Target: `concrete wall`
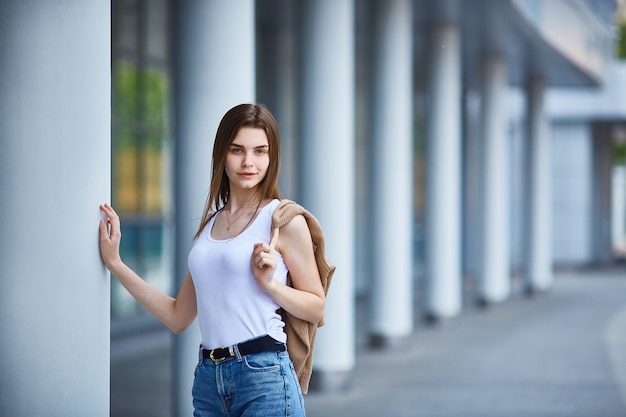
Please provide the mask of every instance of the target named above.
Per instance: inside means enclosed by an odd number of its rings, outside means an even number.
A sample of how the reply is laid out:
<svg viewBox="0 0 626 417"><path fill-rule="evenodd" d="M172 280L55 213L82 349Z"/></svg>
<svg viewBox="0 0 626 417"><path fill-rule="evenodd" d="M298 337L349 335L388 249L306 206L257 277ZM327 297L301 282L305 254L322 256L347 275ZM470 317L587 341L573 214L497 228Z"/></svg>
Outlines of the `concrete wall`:
<svg viewBox="0 0 626 417"><path fill-rule="evenodd" d="M588 125L583 122L571 122L569 123L553 123L551 131L553 146L553 253L555 265L580 265L590 262L592 258L590 241L591 236L592 162L591 132Z"/></svg>
<svg viewBox="0 0 626 417"><path fill-rule="evenodd" d="M98 246L99 204L110 199L110 2L102 0L53 2L45 0L0 2L0 355L0 416L109 416L109 276L101 262Z"/></svg>

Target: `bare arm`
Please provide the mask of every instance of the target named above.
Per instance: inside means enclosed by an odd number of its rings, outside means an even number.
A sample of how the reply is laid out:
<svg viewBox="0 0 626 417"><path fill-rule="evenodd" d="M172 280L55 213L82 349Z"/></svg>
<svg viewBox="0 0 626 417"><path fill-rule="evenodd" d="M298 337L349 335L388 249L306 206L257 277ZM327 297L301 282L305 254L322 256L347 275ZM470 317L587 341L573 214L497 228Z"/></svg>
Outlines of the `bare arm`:
<svg viewBox="0 0 626 417"><path fill-rule="evenodd" d="M102 219L100 223L100 247L102 258L106 266L134 298L149 312L173 332L178 334L187 328L195 318L197 313L195 290L190 274L188 273L176 298L171 297L157 290L140 277L122 261L119 252L119 248L121 237L120 222L117 214L109 204L100 205L101 210L105 213L108 219L108 224Z"/></svg>
<svg viewBox="0 0 626 417"><path fill-rule="evenodd" d="M261 288L273 298L276 303L295 317L317 324L323 318L325 310L325 297L313 251L313 246L309 229L303 215L299 215L281 228L274 230L272 240L269 245L260 243L256 245L252 256L252 263L253 273ZM272 250L277 249L282 255L291 276L293 287L282 284L272 278L276 265L277 259Z"/></svg>

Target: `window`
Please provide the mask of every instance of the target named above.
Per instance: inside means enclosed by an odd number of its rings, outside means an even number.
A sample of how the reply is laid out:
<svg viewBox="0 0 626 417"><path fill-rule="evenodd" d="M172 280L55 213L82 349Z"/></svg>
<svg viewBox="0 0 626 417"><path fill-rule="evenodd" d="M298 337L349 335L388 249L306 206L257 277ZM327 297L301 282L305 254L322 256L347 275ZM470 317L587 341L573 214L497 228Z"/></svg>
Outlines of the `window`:
<svg viewBox="0 0 626 417"><path fill-rule="evenodd" d="M170 185L171 179L170 103L171 87L168 41L169 37L168 0L113 0L112 8L112 202L121 217L123 234L121 252L124 261L147 281L160 290L169 293L171 289L171 266L173 259L170 249L172 225ZM112 280L112 319L117 319L141 316L143 311L134 300L116 280Z"/></svg>

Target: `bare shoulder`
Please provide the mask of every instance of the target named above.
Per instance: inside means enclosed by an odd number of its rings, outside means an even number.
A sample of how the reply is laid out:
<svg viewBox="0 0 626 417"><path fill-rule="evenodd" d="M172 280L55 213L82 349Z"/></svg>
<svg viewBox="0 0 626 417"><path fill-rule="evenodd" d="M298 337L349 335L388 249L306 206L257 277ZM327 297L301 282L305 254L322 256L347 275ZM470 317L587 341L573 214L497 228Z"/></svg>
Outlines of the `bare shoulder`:
<svg viewBox="0 0 626 417"><path fill-rule="evenodd" d="M295 246L305 246L312 245L310 231L306 219L302 214L298 214L287 223L280 228L279 243L279 247L286 249Z"/></svg>
<svg viewBox="0 0 626 417"><path fill-rule="evenodd" d="M288 229L295 230L304 230L308 231L308 226L305 217L301 214L297 214L287 223L281 227L281 229L288 230Z"/></svg>

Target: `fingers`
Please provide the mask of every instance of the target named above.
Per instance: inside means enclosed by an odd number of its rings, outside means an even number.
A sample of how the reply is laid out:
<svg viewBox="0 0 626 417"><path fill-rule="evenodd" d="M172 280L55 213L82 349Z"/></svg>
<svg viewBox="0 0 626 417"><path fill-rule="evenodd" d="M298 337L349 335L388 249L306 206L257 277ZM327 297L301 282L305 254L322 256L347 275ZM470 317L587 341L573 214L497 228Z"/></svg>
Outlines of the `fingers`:
<svg viewBox="0 0 626 417"><path fill-rule="evenodd" d="M263 243L258 243L254 245L253 258L253 265L260 269L268 268L275 269L277 264L277 258L276 254L271 246L267 244Z"/></svg>
<svg viewBox="0 0 626 417"><path fill-rule="evenodd" d="M276 247L279 236L279 228L275 228L271 230L270 241L269 243L258 242L254 245L254 249L252 255L252 263L254 268L257 268L262 270L267 269L275 270L278 264L278 258L276 250Z"/></svg>
<svg viewBox="0 0 626 417"><path fill-rule="evenodd" d="M111 220L113 219L118 220L119 218L117 214L113 208L107 203L100 205L100 208L109 219Z"/></svg>
<svg viewBox="0 0 626 417"><path fill-rule="evenodd" d="M273 269L275 268L277 264L277 260L275 256L273 254L265 252L261 252L255 259L255 264L258 268L263 269L268 267Z"/></svg>
<svg viewBox="0 0 626 417"><path fill-rule="evenodd" d="M101 220L100 225L101 235L112 236L119 234L120 230L120 224L119 217L113 208L107 203L100 205L100 209L106 216L107 220ZM107 222L110 226L107 234Z"/></svg>
<svg viewBox="0 0 626 417"><path fill-rule="evenodd" d="M99 224L100 238L103 239L106 237L108 237L107 224L105 221L106 220L101 219Z"/></svg>

